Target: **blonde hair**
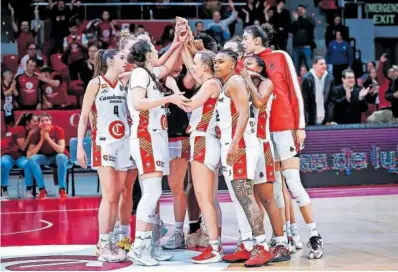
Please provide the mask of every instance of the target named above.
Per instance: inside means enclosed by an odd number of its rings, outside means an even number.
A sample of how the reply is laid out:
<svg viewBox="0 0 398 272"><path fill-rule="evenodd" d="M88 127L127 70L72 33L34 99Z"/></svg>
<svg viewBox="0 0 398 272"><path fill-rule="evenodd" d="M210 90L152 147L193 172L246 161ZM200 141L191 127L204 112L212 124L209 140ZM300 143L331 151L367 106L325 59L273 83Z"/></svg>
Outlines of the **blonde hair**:
<svg viewBox="0 0 398 272"><path fill-rule="evenodd" d="M119 49L119 50L123 50L125 48L129 41L134 40L136 40L136 37L127 29L125 29L120 32L120 37L121 37L118 43Z"/></svg>

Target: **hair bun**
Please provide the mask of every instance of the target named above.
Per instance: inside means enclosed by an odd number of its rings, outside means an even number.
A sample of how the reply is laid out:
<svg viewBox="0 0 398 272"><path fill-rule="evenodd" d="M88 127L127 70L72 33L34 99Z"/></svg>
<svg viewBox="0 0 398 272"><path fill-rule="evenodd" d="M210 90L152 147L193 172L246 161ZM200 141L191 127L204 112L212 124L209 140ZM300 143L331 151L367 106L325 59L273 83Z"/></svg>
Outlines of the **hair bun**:
<svg viewBox="0 0 398 272"><path fill-rule="evenodd" d="M131 36L131 34L129 30L127 29L123 29L120 33L120 37L122 38L126 38L130 36Z"/></svg>

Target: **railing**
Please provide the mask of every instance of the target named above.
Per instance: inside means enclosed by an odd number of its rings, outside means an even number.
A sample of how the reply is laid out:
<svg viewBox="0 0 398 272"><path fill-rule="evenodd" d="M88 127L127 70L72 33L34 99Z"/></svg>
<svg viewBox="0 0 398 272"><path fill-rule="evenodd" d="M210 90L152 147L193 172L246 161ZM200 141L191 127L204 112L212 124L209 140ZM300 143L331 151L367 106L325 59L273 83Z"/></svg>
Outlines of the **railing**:
<svg viewBox="0 0 398 272"><path fill-rule="evenodd" d="M144 10L144 6L164 6L179 7L184 6L195 7L196 13L196 18L199 18L199 8L203 6L205 4L201 3L190 2L176 3L155 3L151 2L129 3L111 3L107 2L105 3L81 3L80 6L84 7L84 19L87 19L87 7L105 7L103 6L111 7L115 7L119 9L119 11L122 6L138 6L140 7L141 15L141 19L145 19L143 18ZM33 3L32 6L48 6L48 3ZM234 3L234 6L244 6L247 4L245 3ZM226 3L221 3L222 6L227 6L230 4ZM154 13L150 9L151 19L155 19L157 18L152 18L152 14ZM182 18L185 15L181 14Z"/></svg>

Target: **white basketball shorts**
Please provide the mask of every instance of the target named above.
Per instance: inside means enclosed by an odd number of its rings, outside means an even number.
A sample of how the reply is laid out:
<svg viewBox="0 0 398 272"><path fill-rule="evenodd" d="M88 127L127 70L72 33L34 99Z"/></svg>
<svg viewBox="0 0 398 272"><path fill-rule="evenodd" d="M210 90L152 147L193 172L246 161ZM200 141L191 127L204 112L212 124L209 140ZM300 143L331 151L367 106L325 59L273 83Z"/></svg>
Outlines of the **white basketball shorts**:
<svg viewBox="0 0 398 272"><path fill-rule="evenodd" d="M269 141L265 141L259 140L260 144L259 151L259 155L256 169L255 176L254 184L261 184L267 182L274 182L275 180L275 170L274 155L273 146L271 142Z"/></svg>
<svg viewBox="0 0 398 272"><path fill-rule="evenodd" d="M297 155L302 149L303 151L304 146L300 144L300 142L297 136L296 130L287 130L285 131L271 132L271 138L274 146L275 154L275 161L283 161L287 159L291 158Z"/></svg>
<svg viewBox="0 0 398 272"><path fill-rule="evenodd" d="M218 138L214 135L202 132L198 132L194 131L190 136L190 162L195 161L201 163L207 167L214 172L219 164L220 160L220 143Z"/></svg>
<svg viewBox="0 0 398 272"><path fill-rule="evenodd" d="M92 168L97 169L100 167L112 167L116 170L121 171L126 171L130 169L137 168L133 159L130 154L129 146L129 142L128 138L125 138L112 143L107 143L105 142L98 145L93 140L92 147Z"/></svg>

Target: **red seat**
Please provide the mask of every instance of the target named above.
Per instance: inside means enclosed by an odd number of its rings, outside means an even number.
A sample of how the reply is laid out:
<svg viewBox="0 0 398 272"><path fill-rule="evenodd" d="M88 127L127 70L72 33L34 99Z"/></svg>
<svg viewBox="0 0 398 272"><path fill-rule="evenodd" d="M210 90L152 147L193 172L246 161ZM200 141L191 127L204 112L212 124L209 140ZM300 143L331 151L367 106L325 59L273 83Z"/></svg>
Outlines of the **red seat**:
<svg viewBox="0 0 398 272"><path fill-rule="evenodd" d="M11 54L9 55L4 55L3 58L3 66L6 68L10 69L14 74L17 72L19 63L18 55Z"/></svg>
<svg viewBox="0 0 398 272"><path fill-rule="evenodd" d="M56 71L60 73L64 67L68 68L67 67L62 61L62 54L58 53L57 53L50 56L51 67Z"/></svg>

